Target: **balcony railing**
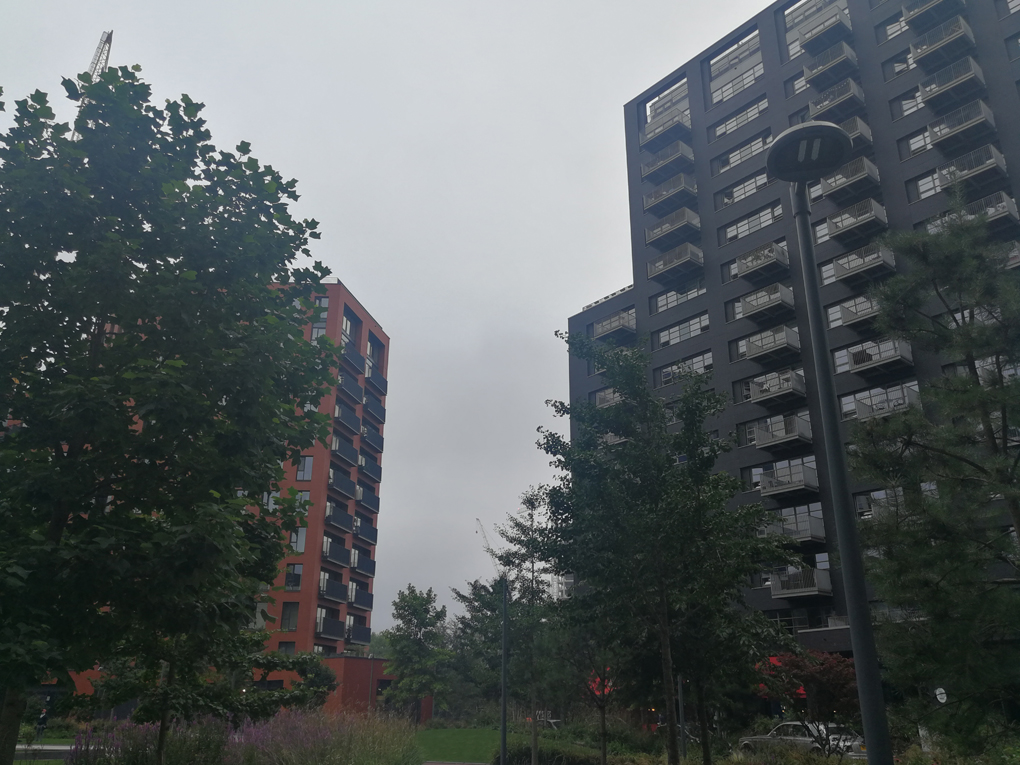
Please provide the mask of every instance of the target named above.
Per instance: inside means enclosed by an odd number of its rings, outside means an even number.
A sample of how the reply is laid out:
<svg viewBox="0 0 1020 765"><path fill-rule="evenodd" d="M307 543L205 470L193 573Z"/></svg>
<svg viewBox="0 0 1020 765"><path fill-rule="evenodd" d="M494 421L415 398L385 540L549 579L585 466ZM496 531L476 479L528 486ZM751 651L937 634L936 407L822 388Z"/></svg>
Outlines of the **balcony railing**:
<svg viewBox="0 0 1020 765"><path fill-rule="evenodd" d="M354 519L352 515L344 511L338 509L330 503L329 507L325 515L325 520L326 524L343 531L348 532L353 532L354 528Z"/></svg>
<svg viewBox="0 0 1020 765"><path fill-rule="evenodd" d="M865 102L863 90L854 80L847 78L824 92L809 103L809 115L812 120L824 114L828 120L837 120L845 119L855 111L863 106Z"/></svg>
<svg viewBox="0 0 1020 765"><path fill-rule="evenodd" d="M334 419L345 426L350 430L356 433L361 431L361 420L354 411L339 405L335 405L334 414Z"/></svg>
<svg viewBox="0 0 1020 765"><path fill-rule="evenodd" d="M378 432L363 425L361 433L361 441L362 445L366 445L376 452L382 452L384 445L384 437Z"/></svg>
<svg viewBox="0 0 1020 765"><path fill-rule="evenodd" d="M823 195L831 197L836 201L864 190L878 186L880 182L879 169L867 158L862 156L855 159L840 168L834 173L821 179Z"/></svg>
<svg viewBox="0 0 1020 765"><path fill-rule="evenodd" d="M866 199L829 216L827 220L829 235L839 239L844 242L869 236L879 230L887 227L888 223L887 215L883 206L873 199Z"/></svg>
<svg viewBox="0 0 1020 765"><path fill-rule="evenodd" d="M802 569L779 569L774 572L771 581L771 589L774 597L785 598L798 596L821 595L832 595L832 590L829 570L806 567Z"/></svg>
<svg viewBox="0 0 1020 765"><path fill-rule="evenodd" d="M320 595L324 598L338 602L347 603L348 589L341 581L333 579L320 579Z"/></svg>
<svg viewBox="0 0 1020 765"><path fill-rule="evenodd" d="M364 390L358 382L355 375L347 373L340 373L338 380L338 388L356 401L361 402L364 397Z"/></svg>
<svg viewBox="0 0 1020 765"><path fill-rule="evenodd" d="M346 630L344 622L330 617L321 616L316 619L316 635L329 639L341 640L345 638Z"/></svg>
<svg viewBox="0 0 1020 765"><path fill-rule="evenodd" d="M386 410L383 404L372 396L366 396L364 402L363 413L371 415L374 419L383 424L386 418Z"/></svg>
<svg viewBox="0 0 1020 765"><path fill-rule="evenodd" d="M330 562L342 566L349 567L351 558L350 550L342 545L333 542L328 538L324 538L322 549L322 560Z"/></svg>
<svg viewBox="0 0 1020 765"><path fill-rule="evenodd" d="M858 61L856 53L846 42L840 41L835 45L822 52L804 65L804 78L811 86L818 87L840 80L858 67Z"/></svg>
<svg viewBox="0 0 1020 765"><path fill-rule="evenodd" d="M378 495L367 487L359 484L357 488L355 500L366 508L375 512L379 511L380 504Z"/></svg>
<svg viewBox="0 0 1020 765"><path fill-rule="evenodd" d="M799 353L800 349L799 335L796 329L786 326L780 326L748 337L746 341L746 355L748 359L795 353Z"/></svg>
<svg viewBox="0 0 1020 765"><path fill-rule="evenodd" d="M387 395L388 384L387 380L374 366L370 364L366 366L366 385L370 385L376 389L383 396Z"/></svg>
<svg viewBox="0 0 1020 765"><path fill-rule="evenodd" d="M359 475L363 475L376 482L382 481L381 480L382 467L377 463L367 459L363 459L358 463L359 471Z"/></svg>
<svg viewBox="0 0 1020 765"><path fill-rule="evenodd" d="M974 202L967 204L963 209L962 219L966 221L975 219L980 216L985 216L991 231L996 234L1006 230L1015 228L1020 221L1015 201L1004 192L997 192ZM956 213L950 211L934 218L927 223L927 230L931 233L936 233L957 217Z"/></svg>
<svg viewBox="0 0 1020 765"><path fill-rule="evenodd" d="M368 555L362 554L358 554L354 559L353 564L353 568L357 571L367 576L374 576L376 571L376 561L372 560Z"/></svg>
<svg viewBox="0 0 1020 765"><path fill-rule="evenodd" d="M653 121L646 124L639 134L639 145L643 148L657 148L665 142L675 139L678 134L687 134L691 131L690 110L678 106L669 110Z"/></svg>
<svg viewBox="0 0 1020 765"><path fill-rule="evenodd" d="M761 474L760 489L762 496L769 496L791 492L818 491L818 481L815 467L799 464L769 471L765 471Z"/></svg>
<svg viewBox="0 0 1020 765"><path fill-rule="evenodd" d="M841 321L844 326L850 326L869 319L877 315L880 309L878 304L867 296L859 296L843 303L839 305L841 317Z"/></svg>
<svg viewBox="0 0 1020 765"><path fill-rule="evenodd" d="M641 168L642 178L654 181L674 174L678 167L694 166L694 151L683 141L677 140L656 152L650 161L642 163Z"/></svg>
<svg viewBox="0 0 1020 765"><path fill-rule="evenodd" d="M370 645L371 641L371 628L366 626L358 625L352 625L347 629L346 640L347 643L359 645Z"/></svg>
<svg viewBox="0 0 1020 765"><path fill-rule="evenodd" d="M969 26L960 15L938 26L916 39L910 46L913 61L918 65L930 71L934 68L957 58L966 50L974 46L974 36Z"/></svg>
<svg viewBox="0 0 1020 765"><path fill-rule="evenodd" d="M787 271L789 267L789 255L784 245L774 243L770 243L742 254L736 260L736 268L738 277L744 277L754 279L763 279L772 278Z"/></svg>
<svg viewBox="0 0 1020 765"><path fill-rule="evenodd" d="M930 123L928 129L931 141L936 146L948 145L951 140L953 145L972 139L967 134L984 136L995 130L995 122L994 115L989 107L981 100L975 100Z"/></svg>
<svg viewBox="0 0 1020 765"><path fill-rule="evenodd" d="M868 341L851 347L847 349L850 372L860 373L872 370L880 370L912 364L912 357L910 345L901 340L892 338Z"/></svg>
<svg viewBox="0 0 1020 765"><path fill-rule="evenodd" d="M364 371L365 365L365 357L356 350L353 342L348 341L343 343L342 356L343 361L349 365L360 374Z"/></svg>
<svg viewBox="0 0 1020 765"><path fill-rule="evenodd" d="M604 318L594 323L594 339L604 339L611 337L618 339L633 337L636 331L636 317L633 309L628 309L615 312Z"/></svg>
<svg viewBox="0 0 1020 765"><path fill-rule="evenodd" d="M647 263L647 277L666 285L687 279L703 270L704 258L702 251L691 243L686 243L669 251L659 257Z"/></svg>
<svg viewBox="0 0 1020 765"><path fill-rule="evenodd" d="M643 197L643 209L656 215L662 215L673 211L681 207L685 204L697 201L697 183L694 177L680 173L661 184Z"/></svg>
<svg viewBox="0 0 1020 765"><path fill-rule="evenodd" d="M983 72L978 64L971 57L967 56L921 81L920 86L921 99L929 106L945 106L948 100L962 100L953 94L962 89L963 84L969 81L971 86L966 89L966 93L971 95L975 92L984 88L985 82Z"/></svg>
<svg viewBox="0 0 1020 765"><path fill-rule="evenodd" d="M769 524L758 532L758 536L764 536L768 534L776 534L788 537L799 542L824 542L826 538L823 519L814 516L802 515L784 516Z"/></svg>
<svg viewBox="0 0 1020 765"><path fill-rule="evenodd" d="M741 298L741 315L745 318L761 317L772 318L790 312L794 309L794 297L791 289L779 283L775 283Z"/></svg>
<svg viewBox="0 0 1020 765"><path fill-rule="evenodd" d="M990 174L995 178L1006 177L1006 164L1003 155L993 145L988 144L941 166L937 168L941 187L945 188L956 182L967 182L969 186L979 185L979 176Z"/></svg>
<svg viewBox="0 0 1020 765"><path fill-rule="evenodd" d="M656 226L645 229L645 240L648 245L671 247L700 236L701 227L699 214L684 207L660 220Z"/></svg>
<svg viewBox="0 0 1020 765"><path fill-rule="evenodd" d="M793 442L810 443L812 438L810 422L806 419L794 415L775 420L769 421L753 426L753 438L755 446L767 449L774 446Z"/></svg>
<svg viewBox="0 0 1020 765"><path fill-rule="evenodd" d="M354 498L356 493L356 484L348 476L338 471L334 473L330 486L339 493L349 498Z"/></svg>
<svg viewBox="0 0 1020 765"><path fill-rule="evenodd" d="M791 370L778 371L757 377L750 381L750 401L755 402L778 399L799 398L806 396L805 382L802 373Z"/></svg>
<svg viewBox="0 0 1020 765"><path fill-rule="evenodd" d="M807 22L800 32L800 43L802 48L810 54L817 55L840 39L848 39L852 34L852 29L850 21L846 14L840 9L836 9L835 12L815 23Z"/></svg>
<svg viewBox="0 0 1020 765"><path fill-rule="evenodd" d="M359 587L350 590L349 595L349 604L364 610L372 610L374 603L374 595L366 590Z"/></svg>
<svg viewBox="0 0 1020 765"><path fill-rule="evenodd" d="M919 392L913 388L904 386L897 386L891 389L865 399L856 399L855 406L857 418L862 421L886 416L919 404Z"/></svg>
<svg viewBox="0 0 1020 765"><path fill-rule="evenodd" d="M833 281L844 280L852 282L861 279L869 279L884 273L890 273L895 271L895 259L892 251L876 243L872 243L837 258L833 261Z"/></svg>
<svg viewBox="0 0 1020 765"><path fill-rule="evenodd" d="M863 145L869 145L873 143L872 132L869 125L859 116L855 116L846 120L839 125L851 138L856 149Z"/></svg>
<svg viewBox="0 0 1020 765"><path fill-rule="evenodd" d="M922 29L938 21L946 18L960 11L964 6L963 0L911 0L903 5L902 20L915 29Z"/></svg>
<svg viewBox="0 0 1020 765"><path fill-rule="evenodd" d="M596 391L595 396L595 406L598 408L604 408L615 404L622 400L622 394L611 388Z"/></svg>
<svg viewBox="0 0 1020 765"><path fill-rule="evenodd" d="M333 455L353 466L358 465L359 455L358 450L352 445L338 438L333 446L332 451Z"/></svg>
<svg viewBox="0 0 1020 765"><path fill-rule="evenodd" d="M376 544L378 536L378 530L368 522L362 521L359 523L355 524L354 533L360 538L373 544Z"/></svg>

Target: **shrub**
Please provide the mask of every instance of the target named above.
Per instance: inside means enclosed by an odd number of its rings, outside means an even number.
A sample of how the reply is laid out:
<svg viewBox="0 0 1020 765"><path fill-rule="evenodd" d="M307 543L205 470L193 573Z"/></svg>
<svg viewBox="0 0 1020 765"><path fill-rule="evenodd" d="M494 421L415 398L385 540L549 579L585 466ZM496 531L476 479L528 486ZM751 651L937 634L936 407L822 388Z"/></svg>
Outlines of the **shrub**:
<svg viewBox="0 0 1020 765"><path fill-rule="evenodd" d="M599 765L600 759L598 750L554 740L540 739L539 744L538 765ZM507 765L531 765L531 750L530 741L516 739L507 743ZM499 750L494 755L492 765L499 765Z"/></svg>

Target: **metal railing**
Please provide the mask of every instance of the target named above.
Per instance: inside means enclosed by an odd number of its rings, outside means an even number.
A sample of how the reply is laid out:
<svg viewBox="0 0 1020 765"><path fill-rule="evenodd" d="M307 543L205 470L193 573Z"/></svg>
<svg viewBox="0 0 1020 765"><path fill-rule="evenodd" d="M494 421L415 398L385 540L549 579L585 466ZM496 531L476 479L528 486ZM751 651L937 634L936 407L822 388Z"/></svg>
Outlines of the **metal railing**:
<svg viewBox="0 0 1020 765"><path fill-rule="evenodd" d="M746 341L746 356L750 358L774 350L787 347L800 351L799 334L795 328L783 325L748 337Z"/></svg>
<svg viewBox="0 0 1020 765"><path fill-rule="evenodd" d="M850 21L848 17L841 8L813 26L800 30L800 36L802 47L804 42L808 42L830 28L841 24L845 25L848 29L852 29Z"/></svg>
<svg viewBox="0 0 1020 765"><path fill-rule="evenodd" d="M780 284L776 283L752 293L741 297L741 308L742 316L748 316L756 312L774 305L781 304L792 308L794 304L794 297L791 289Z"/></svg>
<svg viewBox="0 0 1020 765"><path fill-rule="evenodd" d="M829 193L865 176L871 176L877 183L880 179L879 170L868 158L862 156L855 159L840 168L831 175L821 178L823 193Z"/></svg>
<svg viewBox="0 0 1020 765"><path fill-rule="evenodd" d="M879 305L869 297L865 296L859 296L840 304L839 308L843 325L848 325L876 315L879 311Z"/></svg>
<svg viewBox="0 0 1020 765"><path fill-rule="evenodd" d="M677 125L682 125L690 130L691 126L689 109L682 109L678 107L674 107L665 113L658 119L645 125L640 134L640 144L643 144L669 130Z"/></svg>
<svg viewBox="0 0 1020 765"><path fill-rule="evenodd" d="M863 103L865 99L863 92L860 87L854 80L848 78L830 88L814 99L809 102L809 112L812 117L824 111L840 101L850 97L856 97Z"/></svg>
<svg viewBox="0 0 1020 765"><path fill-rule="evenodd" d="M804 65L804 78L809 79L833 64L843 59L849 59L855 67L857 64L857 57L855 51L846 42L840 41L835 45L816 56Z"/></svg>
<svg viewBox="0 0 1020 765"><path fill-rule="evenodd" d="M680 209L659 221L658 225L645 230L645 238L646 244L678 228L685 226L692 226L700 231L700 218L698 214L685 207Z"/></svg>
<svg viewBox="0 0 1020 765"><path fill-rule="evenodd" d="M806 391L804 378L801 373L790 370L786 370L778 372L773 372L750 380L750 400L755 401L771 397L787 391L804 395Z"/></svg>
<svg viewBox="0 0 1020 765"><path fill-rule="evenodd" d="M643 206L645 210L653 206L657 203L671 196L677 192L685 190L692 194L697 195L697 183L694 177L680 173L657 187L643 197Z"/></svg>
<svg viewBox="0 0 1020 765"><path fill-rule="evenodd" d="M326 638L335 639L344 639L346 631L344 622L330 617L321 616L316 619L316 634Z"/></svg>
<svg viewBox="0 0 1020 765"><path fill-rule="evenodd" d="M898 360L912 362L912 356L910 346L906 342L893 338L870 340L848 348L847 353L849 365L849 371L854 372L870 368L889 361Z"/></svg>
<svg viewBox="0 0 1020 765"><path fill-rule="evenodd" d="M916 389L904 386L896 386L890 389L872 395L866 398L859 398L855 400L856 415L859 420L867 420L901 411L919 403L919 395Z"/></svg>
<svg viewBox="0 0 1020 765"><path fill-rule="evenodd" d="M967 35L973 41L973 34L967 24L962 17L958 16L938 26L916 39L911 45L911 50L915 62L923 55L934 50L950 40L960 35Z"/></svg>
<svg viewBox="0 0 1020 765"><path fill-rule="evenodd" d="M771 583L771 589L774 596L782 597L794 594L831 594L832 590L829 570L806 567L802 569L779 569L773 572Z"/></svg>
<svg viewBox="0 0 1020 765"><path fill-rule="evenodd" d="M991 165L997 165L1004 173L1006 169L1004 157L995 147L989 144L966 154L952 161L938 167L937 171L941 177L943 185L948 185L955 181L966 177Z"/></svg>
<svg viewBox="0 0 1020 765"><path fill-rule="evenodd" d="M983 71L971 56L967 56L921 81L919 85L922 99L926 100L936 93L971 75L975 76L984 83Z"/></svg>
<svg viewBox="0 0 1020 765"><path fill-rule="evenodd" d="M854 116L840 123L839 127L849 134L853 140L860 136L870 143L872 142L872 132L869 125L859 116Z"/></svg>
<svg viewBox="0 0 1020 765"><path fill-rule="evenodd" d="M995 124L993 113L983 101L978 99L959 108L930 123L928 129L932 141L936 142L947 137L976 122L987 121L993 128Z"/></svg>
<svg viewBox="0 0 1020 765"><path fill-rule="evenodd" d="M1011 214L1013 218L1017 218L1017 208L1014 200L1002 191L994 193L974 202L967 204L963 209L965 215L970 216L986 215L990 219L1006 214Z"/></svg>
<svg viewBox="0 0 1020 765"><path fill-rule="evenodd" d="M841 233L870 220L877 219L886 224L887 218L883 206L873 199L866 199L840 211L828 217L829 231L830 235Z"/></svg>
<svg viewBox="0 0 1020 765"><path fill-rule="evenodd" d="M689 243L686 243L668 251L659 257L647 263L647 277L652 279L674 266L688 262L703 266L704 262L703 252L697 247Z"/></svg>
<svg viewBox="0 0 1020 765"><path fill-rule="evenodd" d="M615 312L609 316L595 323L594 328L594 338L597 339L602 336L619 329L632 330L636 330L636 317L633 309L628 309Z"/></svg>
<svg viewBox="0 0 1020 765"><path fill-rule="evenodd" d="M738 277L771 263L777 263L789 267L789 257L788 252L784 246L776 243L770 243L763 246L742 254L736 260Z"/></svg>
<svg viewBox="0 0 1020 765"><path fill-rule="evenodd" d="M642 177L665 165L674 159L681 156L687 159L692 163L694 162L694 153L690 146L682 141L677 140L655 153L650 161L641 164L641 170Z"/></svg>
<svg viewBox="0 0 1020 765"><path fill-rule="evenodd" d="M837 258L833 261L834 277L837 280L868 270L878 264L883 264L891 270L895 269L895 261L893 253L889 250L876 243L872 243Z"/></svg>
<svg viewBox="0 0 1020 765"><path fill-rule="evenodd" d="M595 396L595 407L600 408L611 406L622 400L622 395L614 389L610 388L596 391Z"/></svg>
<svg viewBox="0 0 1020 765"><path fill-rule="evenodd" d="M818 486L817 474L815 468L808 465L798 464L763 472L761 476L760 489L763 495L779 493L803 488L817 490Z"/></svg>
<svg viewBox="0 0 1020 765"><path fill-rule="evenodd" d="M754 442L756 446L765 446L769 444L792 439L799 439L809 443L812 438L811 428L809 420L795 415L790 415L777 420L768 421L752 426Z"/></svg>

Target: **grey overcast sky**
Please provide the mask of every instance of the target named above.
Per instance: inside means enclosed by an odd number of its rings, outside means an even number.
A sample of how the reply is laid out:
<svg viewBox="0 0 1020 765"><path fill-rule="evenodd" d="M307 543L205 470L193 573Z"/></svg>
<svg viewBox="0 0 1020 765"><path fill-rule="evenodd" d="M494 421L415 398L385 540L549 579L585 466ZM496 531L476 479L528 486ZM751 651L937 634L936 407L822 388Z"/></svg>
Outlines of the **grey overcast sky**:
<svg viewBox="0 0 1020 765"><path fill-rule="evenodd" d="M74 118L59 81L87 69L102 30L114 30L111 65L140 64L158 103L185 93L204 104L214 143L228 149L247 139L256 157L299 181L298 215L319 219L323 236L313 251L353 291L392 337L373 628L391 625L390 602L407 583L436 589L442 602L451 605L450 588L494 575L474 520L480 518L495 541L494 525L516 510L521 492L552 477L547 459L534 447L537 425L557 426L543 402L567 396L566 351L552 333L584 305L631 282L622 105L768 4L765 0L516 0L502 3L479 0L242 0L106 1L8 0L3 4L0 81L9 110L0 116L0 131L9 127L13 102L38 88L51 94L60 118Z"/></svg>

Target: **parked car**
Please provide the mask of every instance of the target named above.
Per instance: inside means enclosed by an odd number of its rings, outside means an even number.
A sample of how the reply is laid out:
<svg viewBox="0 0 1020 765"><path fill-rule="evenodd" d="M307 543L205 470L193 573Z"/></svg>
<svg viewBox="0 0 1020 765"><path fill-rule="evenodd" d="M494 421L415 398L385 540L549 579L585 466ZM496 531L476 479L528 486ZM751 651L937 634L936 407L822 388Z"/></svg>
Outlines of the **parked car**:
<svg viewBox="0 0 1020 765"><path fill-rule="evenodd" d="M866 758L866 749L862 738L850 729L840 726L815 723L787 722L778 725L766 735L742 737L738 742L738 749L747 752L756 751L778 745L789 746L808 751L823 753L821 741L828 740L828 753L841 753L853 759Z"/></svg>

